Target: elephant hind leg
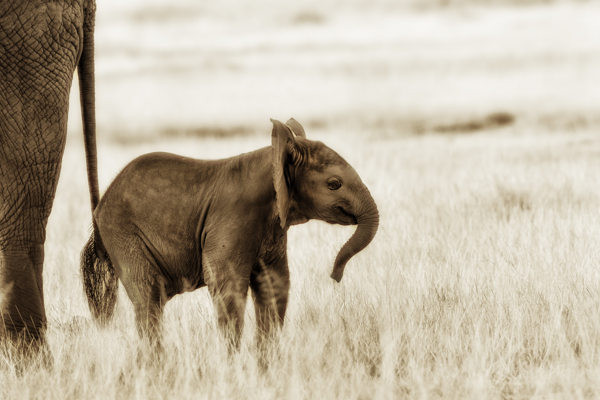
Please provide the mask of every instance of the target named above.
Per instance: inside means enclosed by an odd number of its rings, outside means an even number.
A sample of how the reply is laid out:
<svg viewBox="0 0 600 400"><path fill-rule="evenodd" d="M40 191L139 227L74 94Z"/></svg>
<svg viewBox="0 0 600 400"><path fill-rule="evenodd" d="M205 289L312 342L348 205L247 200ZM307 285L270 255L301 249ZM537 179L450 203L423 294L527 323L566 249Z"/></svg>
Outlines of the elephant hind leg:
<svg viewBox="0 0 600 400"><path fill-rule="evenodd" d="M158 274L153 266L145 257L140 255L140 257L134 257L136 261L129 261L125 262L121 259L118 264L121 271L120 279L134 307L136 328L141 339L149 345L151 349L160 351L161 347L161 321L163 310L166 300L164 295L163 278Z"/></svg>
<svg viewBox="0 0 600 400"><path fill-rule="evenodd" d="M139 365L147 363L156 366L160 364L162 359L163 351L161 336L161 320L163 309L163 305L157 297L156 292L153 288L142 285L138 285L138 297L133 301L135 313L135 322L138 333L141 340L141 344L137 351L137 361Z"/></svg>
<svg viewBox="0 0 600 400"><path fill-rule="evenodd" d="M164 305L161 296L160 280L148 277L144 279L138 280L131 282L123 283L126 290L134 306L136 328L141 339L145 340L150 344L151 348L160 349L161 321Z"/></svg>
<svg viewBox="0 0 600 400"><path fill-rule="evenodd" d="M146 305L140 302L134 302L136 328L140 337L144 341L144 345L148 346L151 351L158 354L162 353L161 334L161 322L163 307L160 301L155 301L151 299Z"/></svg>
<svg viewBox="0 0 600 400"><path fill-rule="evenodd" d="M167 299L164 293L164 279L159 272L159 268L149 252L144 242L140 237L131 234L132 227L125 225L121 226L117 229L108 221L104 221L100 217L99 226L102 233L103 244L110 258L105 261L110 263L111 274L114 270L114 283L118 279L121 283L134 307L136 328L141 339L145 341L155 349L160 349L161 320L163 309ZM96 259L95 254L91 248L92 258ZM93 242L91 238L88 244ZM116 293L116 283L114 289Z"/></svg>

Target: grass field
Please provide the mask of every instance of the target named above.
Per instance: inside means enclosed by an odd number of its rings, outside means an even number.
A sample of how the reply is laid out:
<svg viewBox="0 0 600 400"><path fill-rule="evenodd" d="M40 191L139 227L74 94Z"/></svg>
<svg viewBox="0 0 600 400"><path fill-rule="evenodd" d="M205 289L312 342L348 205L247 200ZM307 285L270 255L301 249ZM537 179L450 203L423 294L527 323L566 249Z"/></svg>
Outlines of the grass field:
<svg viewBox="0 0 600 400"><path fill-rule="evenodd" d="M269 371L264 375L257 367L253 342L254 314L249 301L241 352L230 360L215 329L210 299L205 289L176 297L166 306L165 341L167 360L157 369L136 366L137 341L131 304L122 291L116 317L108 330L100 330L90 323L78 273L77 254L86 237L89 217L83 159L79 146L69 145L64 161L73 167L64 170L48 234L45 289L49 321L48 337L55 361L53 370L34 369L20 376L3 368L1 398L486 398L594 398L600 394L600 322L597 315L600 298L600 278L597 266L600 231L597 158L600 146L592 132L574 131L564 134L531 134L510 130L478 135L413 137L371 140L329 134L322 137L347 158L364 178L380 207L381 228L373 243L350 263L341 285L328 278L336 252L353 230L316 222L290 229L289 251L292 285L288 317ZM236 138L213 140L185 139L140 146L103 145L100 163L115 171L135 154L157 148L204 156L232 154L268 144L268 131L264 138Z"/></svg>
<svg viewBox="0 0 600 400"><path fill-rule="evenodd" d="M264 13L258 23L243 19L253 8L239 10L236 15L219 14L220 9L176 8L169 14L159 8L141 13L133 6L102 26L103 13L98 18L98 92L100 184L104 189L123 166L139 154L161 150L201 158L222 158L270 144L269 118L295 117L306 126L308 138L324 141L355 167L378 204L382 222L373 243L350 262L340 285L329 278L336 253L354 229L315 222L289 229L289 258L292 286L286 322L271 355L268 372L259 370L254 342L254 311L249 300L241 351L230 358L217 333L211 302L206 289L175 297L165 308L165 362L156 368L136 364L137 339L131 304L122 290L115 318L108 329L100 330L91 322L79 276L78 255L88 235L90 216L83 151L76 118L72 118L62 174L47 236L44 290L49 323L48 339L54 359L54 368L31 368L19 374L7 359L0 366L0 399L211 398L311 399L486 398L600 398L600 190L597 94L600 38L592 35L600 8L591 3L559 2L554 5L428 8L394 7L383 1L363 19L351 6L336 15L334 5ZM195 33L207 28L205 41L175 40L185 29ZM493 124L485 116L501 112L511 116L505 123ZM108 25L125 35L111 43ZM181 47L169 52L160 49L175 41ZM127 44L141 48L133 55ZM129 36L137 29L148 33Z"/></svg>

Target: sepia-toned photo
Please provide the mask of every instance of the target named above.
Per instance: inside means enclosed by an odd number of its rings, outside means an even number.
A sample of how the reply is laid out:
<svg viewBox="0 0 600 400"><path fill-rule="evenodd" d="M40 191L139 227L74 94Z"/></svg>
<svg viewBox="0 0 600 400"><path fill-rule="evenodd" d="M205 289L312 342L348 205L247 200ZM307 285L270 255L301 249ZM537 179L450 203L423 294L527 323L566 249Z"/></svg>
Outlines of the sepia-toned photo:
<svg viewBox="0 0 600 400"><path fill-rule="evenodd" d="M0 0L0 399L592 399L600 397L600 2L583 0L309 0L302 2L265 0Z"/></svg>

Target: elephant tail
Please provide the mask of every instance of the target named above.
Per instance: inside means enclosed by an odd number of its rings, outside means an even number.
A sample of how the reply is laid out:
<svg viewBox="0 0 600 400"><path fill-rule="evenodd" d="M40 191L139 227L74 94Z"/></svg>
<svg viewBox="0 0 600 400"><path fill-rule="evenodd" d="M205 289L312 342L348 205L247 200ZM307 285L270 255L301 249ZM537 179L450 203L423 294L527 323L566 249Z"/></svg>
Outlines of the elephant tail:
<svg viewBox="0 0 600 400"><path fill-rule="evenodd" d="M94 237L99 234L95 228L81 253L80 262L84 289L88 302L91 313L96 321L103 326L107 324L113 316L116 304L118 291L118 279L113 265L108 254L104 250L101 238ZM102 249L96 249L96 245L102 247ZM97 255L102 252L103 258Z"/></svg>

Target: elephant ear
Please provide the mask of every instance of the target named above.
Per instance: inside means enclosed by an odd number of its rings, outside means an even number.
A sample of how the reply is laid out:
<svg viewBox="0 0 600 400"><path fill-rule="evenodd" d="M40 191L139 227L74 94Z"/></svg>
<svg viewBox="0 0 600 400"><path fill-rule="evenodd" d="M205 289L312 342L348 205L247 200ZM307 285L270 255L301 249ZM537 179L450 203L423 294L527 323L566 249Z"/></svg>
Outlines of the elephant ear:
<svg viewBox="0 0 600 400"><path fill-rule="evenodd" d="M304 129L301 124L294 119L295 118L290 118L286 123L286 124L292 131L296 136L300 136L301 137L306 138L306 135Z"/></svg>
<svg viewBox="0 0 600 400"><path fill-rule="evenodd" d="M283 229L286 224L289 207L290 188L286 182L285 170L290 156L290 151L294 145L294 135L291 129L279 121L271 119L273 124L272 137L272 151L273 173L273 180L276 193L276 203L277 213L280 219L280 224Z"/></svg>

